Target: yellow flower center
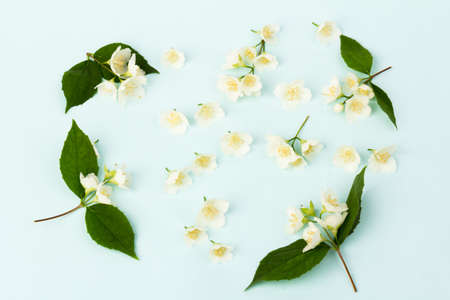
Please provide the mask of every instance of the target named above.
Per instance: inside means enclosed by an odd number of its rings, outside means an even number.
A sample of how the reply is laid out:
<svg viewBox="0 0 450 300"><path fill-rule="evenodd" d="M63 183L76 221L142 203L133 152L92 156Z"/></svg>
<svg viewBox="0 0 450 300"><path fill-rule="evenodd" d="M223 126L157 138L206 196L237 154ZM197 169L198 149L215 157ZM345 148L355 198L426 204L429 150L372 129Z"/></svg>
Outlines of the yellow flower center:
<svg viewBox="0 0 450 300"><path fill-rule="evenodd" d="M173 63L177 62L179 58L179 55L175 50L171 49L173 50L169 50L166 54L166 58L168 62Z"/></svg>
<svg viewBox="0 0 450 300"><path fill-rule="evenodd" d="M331 195L327 195L326 202L330 204L330 205L334 207L338 207L339 205L337 199L335 198Z"/></svg>
<svg viewBox="0 0 450 300"><path fill-rule="evenodd" d="M184 173L183 172L179 172L179 174L176 180L175 181L175 185L182 185L185 178L186 177Z"/></svg>
<svg viewBox="0 0 450 300"><path fill-rule="evenodd" d="M368 89L361 87L359 87L358 90L358 92L360 95L369 96L370 91Z"/></svg>
<svg viewBox="0 0 450 300"><path fill-rule="evenodd" d="M264 38L265 39L271 39L273 37L274 33L270 28L269 26L264 26L262 30L262 35Z"/></svg>
<svg viewBox="0 0 450 300"><path fill-rule="evenodd" d="M299 166L303 164L304 162L303 158L301 157L300 156L297 160L291 163L292 166Z"/></svg>
<svg viewBox="0 0 450 300"><path fill-rule="evenodd" d="M171 111L167 117L167 121L170 125L175 126L176 126L182 123L182 119L178 113L173 111L172 112Z"/></svg>
<svg viewBox="0 0 450 300"><path fill-rule="evenodd" d="M329 94L330 96L334 96L336 95L338 91L337 87L333 86L332 86L330 87L329 88Z"/></svg>
<svg viewBox="0 0 450 300"><path fill-rule="evenodd" d="M363 110L365 106L361 101L352 101L348 104L350 105L350 110L356 113L361 113Z"/></svg>
<svg viewBox="0 0 450 300"><path fill-rule="evenodd" d="M374 154L376 160L381 163L386 163L389 159L391 156L387 151L384 151L380 152L376 152L375 155Z"/></svg>
<svg viewBox="0 0 450 300"><path fill-rule="evenodd" d="M219 210L214 206L211 204L206 204L202 209L201 211L204 217L208 219L213 219L219 214Z"/></svg>
<svg viewBox="0 0 450 300"><path fill-rule="evenodd" d="M227 89L230 91L234 92L238 91L238 82L234 79L228 79L226 82Z"/></svg>
<svg viewBox="0 0 450 300"><path fill-rule="evenodd" d="M271 61L271 60L264 56L263 56L259 58L258 61L260 63L264 65L266 65L270 63Z"/></svg>
<svg viewBox="0 0 450 300"><path fill-rule="evenodd" d="M229 139L228 144L231 148L236 149L237 149L243 145L244 143L243 139L241 138L236 134L232 134Z"/></svg>
<svg viewBox="0 0 450 300"><path fill-rule="evenodd" d="M208 156L202 156L198 157L195 161L197 165L203 168L207 168L209 165L211 161L211 158Z"/></svg>
<svg viewBox="0 0 450 300"><path fill-rule="evenodd" d="M201 118L206 119L211 119L214 115L214 110L211 106L207 105L202 105L199 111L199 114Z"/></svg>
<svg viewBox="0 0 450 300"><path fill-rule="evenodd" d="M341 157L345 163L353 162L356 158L356 156L354 152L350 149L345 149L345 150L341 152Z"/></svg>
<svg viewBox="0 0 450 300"><path fill-rule="evenodd" d="M300 90L298 86L292 86L294 87L289 87L286 92L286 97L288 101L293 101L298 99L300 95Z"/></svg>
<svg viewBox="0 0 450 300"><path fill-rule="evenodd" d="M289 156L290 156L292 149L289 145L282 145L278 147L277 152L280 157L285 158Z"/></svg>
<svg viewBox="0 0 450 300"><path fill-rule="evenodd" d="M250 75L246 75L243 79L242 81L245 86L249 87L253 87L256 83L256 81L257 81L255 76Z"/></svg>
<svg viewBox="0 0 450 300"><path fill-rule="evenodd" d="M218 257L222 257L226 254L227 250L226 247L220 247L218 248L213 250L213 254Z"/></svg>
<svg viewBox="0 0 450 300"><path fill-rule="evenodd" d="M244 51L244 55L247 59L252 60L255 58L255 54L254 51L251 50L253 49L247 48Z"/></svg>
<svg viewBox="0 0 450 300"><path fill-rule="evenodd" d="M325 36L330 36L332 34L333 30L333 28L331 24L326 24L321 28L320 33Z"/></svg>
<svg viewBox="0 0 450 300"><path fill-rule="evenodd" d="M305 239L308 244L311 243L314 237L315 233L314 231L310 230L311 231L307 231L306 234L307 235L306 239Z"/></svg>
<svg viewBox="0 0 450 300"><path fill-rule="evenodd" d="M188 231L186 234L189 239L196 240L198 239L201 233L201 230L197 229L193 229L193 230Z"/></svg>

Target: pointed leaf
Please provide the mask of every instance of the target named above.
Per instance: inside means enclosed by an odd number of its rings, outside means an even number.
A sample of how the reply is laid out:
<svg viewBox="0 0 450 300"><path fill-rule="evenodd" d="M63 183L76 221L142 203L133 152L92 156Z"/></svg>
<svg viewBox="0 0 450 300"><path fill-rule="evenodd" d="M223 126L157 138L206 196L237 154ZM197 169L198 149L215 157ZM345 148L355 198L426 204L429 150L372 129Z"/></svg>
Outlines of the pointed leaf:
<svg viewBox="0 0 450 300"><path fill-rule="evenodd" d="M394 112L393 106L391 101L387 94L379 87L372 83L371 83L377 102L380 107L386 114L397 129L396 118Z"/></svg>
<svg viewBox="0 0 450 300"><path fill-rule="evenodd" d="M84 175L91 173L98 174L98 168L97 157L92 144L88 136L83 133L74 120L72 122L72 126L68 134L63 147L60 159L60 168L62 176L67 185L79 198L83 198L85 194L85 191L80 182L80 172Z"/></svg>
<svg viewBox="0 0 450 300"><path fill-rule="evenodd" d="M302 238L289 245L278 249L271 252L261 260L252 281L246 289L248 289L257 283L263 281L273 281L297 278L311 269L316 265L321 262L329 250L329 246L323 243L315 248L304 253L302 251L306 244L306 243Z"/></svg>
<svg viewBox="0 0 450 300"><path fill-rule="evenodd" d="M338 230L337 236L337 240L338 244L342 244L346 237L352 233L359 222L361 210L361 198L364 186L364 178L366 167L364 167L361 171L355 178L353 182L352 186L347 198L348 214L345 220Z"/></svg>
<svg viewBox="0 0 450 300"><path fill-rule="evenodd" d="M134 258L138 259L135 252L134 237L134 232L126 216L117 208L111 205L101 204L97 204L87 207L85 218L87 230L92 239L100 245L110 249L114 249L122 252Z"/></svg>
<svg viewBox="0 0 450 300"><path fill-rule="evenodd" d="M341 34L340 39L341 44L340 47L341 51L341 55L348 67L365 74L370 75L370 73L373 61L373 58L370 52L359 43L355 40L351 38Z"/></svg>
<svg viewBox="0 0 450 300"><path fill-rule="evenodd" d="M94 61L86 60L74 66L64 73L62 80L62 87L66 100L66 105L65 112L67 113L70 108L84 103L93 96L97 92L95 88L102 80L102 73L100 65Z"/></svg>

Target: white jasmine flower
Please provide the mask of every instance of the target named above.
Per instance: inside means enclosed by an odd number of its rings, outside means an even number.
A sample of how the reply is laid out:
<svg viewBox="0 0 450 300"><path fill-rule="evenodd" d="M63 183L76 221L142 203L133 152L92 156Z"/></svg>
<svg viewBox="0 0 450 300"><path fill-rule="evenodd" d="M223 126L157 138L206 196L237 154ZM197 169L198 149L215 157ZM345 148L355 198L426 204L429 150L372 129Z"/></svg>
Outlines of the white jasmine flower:
<svg viewBox="0 0 450 300"><path fill-rule="evenodd" d="M305 168L307 164L306 160L301 156L298 156L297 160L296 160L290 164L291 166L301 169Z"/></svg>
<svg viewBox="0 0 450 300"><path fill-rule="evenodd" d="M196 155L192 168L192 171L196 174L200 174L204 172L209 173L210 173L217 168L216 156L214 155L201 154L195 153Z"/></svg>
<svg viewBox="0 0 450 300"><path fill-rule="evenodd" d="M291 83L282 83L277 85L274 92L275 96L279 98L282 102L282 106L286 109L292 109L296 107L300 103L305 103L309 102L312 96L311 91L303 86L304 84L302 80L298 80Z"/></svg>
<svg viewBox="0 0 450 300"><path fill-rule="evenodd" d="M141 76L145 76L145 72L137 65L136 64L136 55L137 54L133 53L128 63L128 69L126 74L128 77Z"/></svg>
<svg viewBox="0 0 450 300"><path fill-rule="evenodd" d="M345 212L343 213L328 214L319 219L317 217L317 222L325 229L330 230L335 237L337 234L338 228L341 226L345 219L348 214L349 213Z"/></svg>
<svg viewBox="0 0 450 300"><path fill-rule="evenodd" d="M222 149L224 153L228 155L232 155L240 157L246 154L250 151L250 145L253 141L252 137L248 134L236 132L228 132L222 137L221 144Z"/></svg>
<svg viewBox="0 0 450 300"><path fill-rule="evenodd" d="M172 194L176 194L179 189L188 185L192 184L192 180L190 176L188 174L187 170L171 170L173 171L168 171L168 176L165 183L165 188L167 193Z"/></svg>
<svg viewBox="0 0 450 300"><path fill-rule="evenodd" d="M121 49L121 46L118 46L118 47L113 53L109 61L110 66L113 73L119 76L120 78L120 76L128 71L128 63L130 59L131 55L131 49L129 48Z"/></svg>
<svg viewBox="0 0 450 300"><path fill-rule="evenodd" d="M369 85L363 84L362 83L359 87L358 86L354 92L354 93L356 96L365 97L368 99L370 99L374 97L374 93L372 89Z"/></svg>
<svg viewBox="0 0 450 300"><path fill-rule="evenodd" d="M190 246L197 244L203 241L208 239L208 235L207 235L206 231L199 227L193 226L189 226L191 227L185 227L185 233L184 235L186 243Z"/></svg>
<svg viewBox="0 0 450 300"><path fill-rule="evenodd" d="M136 98L141 99L145 94L145 90L143 86L144 84L145 86L146 80L147 80L145 76L136 76L127 79L122 82L119 87L118 92L118 96L119 102L123 102L122 103L130 98Z"/></svg>
<svg viewBox="0 0 450 300"><path fill-rule="evenodd" d="M210 103L201 104L200 103L199 108L195 114L195 118L197 123L202 126L208 126L213 122L216 120L222 119L225 115L224 111L221 107L217 102L208 102Z"/></svg>
<svg viewBox="0 0 450 300"><path fill-rule="evenodd" d="M239 50L232 50L226 57L226 62L224 66L224 69L231 69L238 68L244 66L243 60L241 56L241 51Z"/></svg>
<svg viewBox="0 0 450 300"><path fill-rule="evenodd" d="M93 191L97 190L98 184L99 186L99 181L97 177L94 173L91 173L86 176L84 176L81 172L80 174L80 182L83 187L84 187L86 195Z"/></svg>
<svg viewBox="0 0 450 300"><path fill-rule="evenodd" d="M371 108L369 105L369 99L366 97L357 96L353 96L352 98L346 101L345 106L345 111L346 117L348 121L352 122L359 119L364 119L371 115Z"/></svg>
<svg viewBox="0 0 450 300"><path fill-rule="evenodd" d="M316 247L323 241L323 237L322 237L319 229L314 223L310 222L305 230L303 231L302 238L306 241L307 245L303 248L303 252L305 252L312 249Z"/></svg>
<svg viewBox="0 0 450 300"><path fill-rule="evenodd" d="M104 169L105 173L105 178L110 178L109 182L121 188L128 189L129 185L130 178L128 174L125 172L124 167L120 167L116 165L116 169L112 170L109 170L105 165Z"/></svg>
<svg viewBox="0 0 450 300"><path fill-rule="evenodd" d="M197 217L197 225L202 227L219 228L223 227L225 224L225 215L224 215L227 211L229 207L229 202L224 200L212 199L206 200L208 199L204 198L205 200L201 209Z"/></svg>
<svg viewBox="0 0 450 300"><path fill-rule="evenodd" d="M344 109L344 104L340 103L336 103L333 107L334 112L339 113L343 111Z"/></svg>
<svg viewBox="0 0 450 300"><path fill-rule="evenodd" d="M360 157L354 147L350 146L343 146L339 148L338 148L333 161L336 166L344 168L347 171L352 172L356 172L360 163Z"/></svg>
<svg viewBox="0 0 450 300"><path fill-rule="evenodd" d="M299 231L303 225L304 224L303 222L304 216L301 211L297 208L293 207L289 207L287 211L288 218L288 224L287 229L288 233L293 234Z"/></svg>
<svg viewBox="0 0 450 300"><path fill-rule="evenodd" d="M240 49L240 56L244 62L245 63L251 65L253 64L255 59L257 56L257 52L255 47L244 47Z"/></svg>
<svg viewBox="0 0 450 300"><path fill-rule="evenodd" d="M185 57L183 53L173 48L171 48L163 54L163 63L172 67L178 69L183 67L185 62Z"/></svg>
<svg viewBox="0 0 450 300"><path fill-rule="evenodd" d="M95 202L103 204L111 205L112 203L110 198L112 193L112 188L109 186L105 185L102 183L100 183L97 187L96 194L93 200Z"/></svg>
<svg viewBox="0 0 450 300"><path fill-rule="evenodd" d="M262 84L260 80L259 76L252 74L247 74L241 79L242 89L244 95L249 96L258 96L261 94Z"/></svg>
<svg viewBox="0 0 450 300"><path fill-rule="evenodd" d="M343 203L339 202L335 194L332 190L328 190L324 192L323 191L321 199L322 207L322 211L330 213L342 213L348 210L348 207L346 203Z"/></svg>
<svg viewBox="0 0 450 300"><path fill-rule="evenodd" d="M280 168L286 168L292 163L296 161L299 157L292 147L288 144L286 142L282 137L276 136L267 136L267 143L268 141L267 150L269 157L275 157L278 164Z"/></svg>
<svg viewBox="0 0 450 300"><path fill-rule="evenodd" d="M396 149L394 145L377 150L371 149L372 153L368 161L368 168L371 170L376 172L389 173L395 172L397 167L395 159L392 156Z"/></svg>
<svg viewBox="0 0 450 300"><path fill-rule="evenodd" d="M242 86L242 85L239 79L232 76L227 75L223 75L219 77L219 79L217 85L219 89L220 90L225 93L230 100L236 102L238 98L242 96L243 95Z"/></svg>
<svg viewBox="0 0 450 300"><path fill-rule="evenodd" d="M278 25L270 24L263 26L263 27L260 32L260 35L261 37L264 41L269 43L274 41L275 39L276 33L280 30L280 26Z"/></svg>
<svg viewBox="0 0 450 300"><path fill-rule="evenodd" d="M212 261L216 263L221 262L226 262L231 260L232 258L232 248L229 246L223 244L217 243L214 242L210 250L210 257Z"/></svg>
<svg viewBox="0 0 450 300"><path fill-rule="evenodd" d="M354 93L354 91L358 88L360 80L355 74L350 72L347 75L344 79L344 83L343 88L344 93L348 95L348 96Z"/></svg>
<svg viewBox="0 0 450 300"><path fill-rule="evenodd" d="M104 80L103 78L103 81L95 87L100 95L107 96L112 96L112 97L115 101L117 98L117 88L115 82L114 84L114 79L110 80Z"/></svg>
<svg viewBox="0 0 450 300"><path fill-rule="evenodd" d="M342 95L341 88L339 81L337 77L335 77L331 80L330 84L323 89L322 94L325 97L326 103L330 103L338 99Z"/></svg>
<svg viewBox="0 0 450 300"><path fill-rule="evenodd" d="M324 43L328 43L332 41L337 40L341 34L341 32L334 22L327 21L319 25L317 32L317 36L320 41Z"/></svg>
<svg viewBox="0 0 450 300"><path fill-rule="evenodd" d="M257 56L254 61L254 65L257 71L272 70L276 69L278 65L278 62L275 56L272 55L267 53L264 53Z"/></svg>
<svg viewBox="0 0 450 300"><path fill-rule="evenodd" d="M315 140L303 140L302 138L301 142L301 146L302 154L305 158L309 159L319 152L323 149L323 146L319 141Z"/></svg>
<svg viewBox="0 0 450 300"><path fill-rule="evenodd" d="M189 123L187 119L184 114L175 110L171 110L161 114L160 122L162 126L168 129L170 133L178 135L183 134L184 134L186 130L189 125Z"/></svg>

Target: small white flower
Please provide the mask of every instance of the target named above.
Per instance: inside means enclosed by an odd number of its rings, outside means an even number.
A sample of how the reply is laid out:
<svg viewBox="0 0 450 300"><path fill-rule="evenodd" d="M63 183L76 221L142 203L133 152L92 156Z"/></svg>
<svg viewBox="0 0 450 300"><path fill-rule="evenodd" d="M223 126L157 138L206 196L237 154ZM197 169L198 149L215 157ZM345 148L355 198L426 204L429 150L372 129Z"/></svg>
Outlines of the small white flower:
<svg viewBox="0 0 450 300"><path fill-rule="evenodd" d="M310 101L312 96L311 91L303 86L304 84L302 80L298 80L291 83L282 83L277 85L274 91L275 96L281 100L283 108L288 109L292 109L296 107L300 103L306 103Z"/></svg>
<svg viewBox="0 0 450 300"><path fill-rule="evenodd" d="M287 211L288 219L287 231L289 234L293 234L299 231L303 225L304 224L303 222L304 216L301 211L297 208L293 207L289 207Z"/></svg>
<svg viewBox="0 0 450 300"><path fill-rule="evenodd" d="M341 34L341 32L334 22L327 21L319 25L317 32L317 36L320 41L324 43L328 43L332 41L337 40Z"/></svg>
<svg viewBox="0 0 450 300"><path fill-rule="evenodd" d="M343 203L339 202L337 198L335 193L331 190L325 190L327 191L323 192L321 197L322 209L323 212L334 213L342 213L348 210L348 207L346 203Z"/></svg>
<svg viewBox="0 0 450 300"><path fill-rule="evenodd" d="M171 48L163 54L163 63L172 67L178 69L183 67L185 62L185 57L183 53L173 48Z"/></svg>
<svg viewBox="0 0 450 300"><path fill-rule="evenodd" d="M244 95L249 96L258 96L261 94L262 84L258 75L248 74L241 79L242 89Z"/></svg>
<svg viewBox="0 0 450 300"><path fill-rule="evenodd" d="M224 215L227 211L229 207L229 202L224 200L212 199L208 199L204 198L205 200L201 209L197 217L197 225L202 227L217 228L222 228L225 224L225 215Z"/></svg>
<svg viewBox="0 0 450 300"><path fill-rule="evenodd" d="M216 155L200 154L196 153L196 157L193 164L192 169L192 171L196 174L200 174L204 172L209 173L210 173L217 168Z"/></svg>
<svg viewBox="0 0 450 300"><path fill-rule="evenodd" d="M136 54L133 53L128 63L128 69L126 75L126 76L130 77L139 76L145 76L145 72L137 65L136 64Z"/></svg>
<svg viewBox="0 0 450 300"><path fill-rule="evenodd" d="M325 229L326 229L330 230L333 234L335 236L337 235L337 231L344 221L348 213L344 212L345 213L340 213L328 214L324 216L320 219L317 218L317 222Z"/></svg>
<svg viewBox="0 0 450 300"><path fill-rule="evenodd" d="M323 146L319 141L315 140L301 140L301 146L302 154L305 158L309 159L319 152L323 149Z"/></svg>
<svg viewBox="0 0 450 300"><path fill-rule="evenodd" d="M173 171L168 171L168 176L165 183L165 188L167 193L172 194L176 194L179 189L186 186L190 185L192 183L192 179L191 178L188 174L187 170L171 170Z"/></svg>
<svg viewBox="0 0 450 300"><path fill-rule="evenodd" d="M184 235L186 243L190 246L197 244L208 239L208 235L207 235L206 231L199 227L193 226L189 226L191 227L185 227L185 233Z"/></svg>
<svg viewBox="0 0 450 300"><path fill-rule="evenodd" d="M94 173L91 173L84 177L82 173L80 173L80 182L83 187L84 187L86 195L93 191L97 190L98 184L99 186L99 181L97 177Z"/></svg>
<svg viewBox="0 0 450 300"><path fill-rule="evenodd" d="M124 167L120 167L116 164L116 169L113 170L109 170L105 165L104 172L105 170L105 177L107 178L111 178L109 182L121 188L128 189L129 185L130 178L128 174L125 172Z"/></svg>
<svg viewBox="0 0 450 300"><path fill-rule="evenodd" d="M100 183L97 188L95 197L94 197L93 201L98 203L110 205L112 204L110 197L111 197L112 189L111 187Z"/></svg>
<svg viewBox="0 0 450 300"><path fill-rule="evenodd" d="M99 84L95 87L100 95L107 96L112 96L112 97L115 101L117 98L117 88L115 82L114 84L114 79L110 80L104 80Z"/></svg>
<svg viewBox="0 0 450 300"><path fill-rule="evenodd" d="M221 146L224 153L228 155L232 155L240 157L246 154L250 151L250 145L254 139L248 134L236 132L229 132L225 133L221 140Z"/></svg>
<svg viewBox="0 0 450 300"><path fill-rule="evenodd" d="M128 63L130 59L131 55L131 49L129 48L121 49L121 46L118 46L118 47L113 53L109 61L110 66L113 73L119 76L120 78L120 76L128 71Z"/></svg>
<svg viewBox="0 0 450 300"><path fill-rule="evenodd" d="M359 87L358 86L354 92L355 97L356 96L365 97L368 99L370 99L374 97L374 93L371 87L365 84L361 84Z"/></svg>
<svg viewBox="0 0 450 300"><path fill-rule="evenodd" d="M142 86L145 85L146 81L147 80L145 76L136 76L127 79L122 82L119 87L118 92L118 96L119 102L123 103L130 98L136 98L141 99L145 94L145 88Z"/></svg>
<svg viewBox="0 0 450 300"><path fill-rule="evenodd" d="M312 249L316 247L323 241L323 237L322 237L319 229L314 223L310 222L305 230L303 231L302 238L306 241L307 245L303 248L303 252L305 252Z"/></svg>
<svg viewBox="0 0 450 300"><path fill-rule="evenodd" d="M264 41L269 43L275 41L277 31L278 33L280 29L280 27L279 25L269 24L264 26L263 27L260 32L260 35L261 37Z"/></svg>
<svg viewBox="0 0 450 300"><path fill-rule="evenodd" d="M220 75L217 85L218 89L225 93L230 100L236 102L238 98L242 96L243 95L242 86L242 85L239 79L232 76L226 75L222 75L221 77Z"/></svg>
<svg viewBox="0 0 450 300"><path fill-rule="evenodd" d="M350 72L347 75L344 79L343 90L346 95L349 96L354 93L354 91L358 88L360 80L355 74Z"/></svg>
<svg viewBox="0 0 450 300"><path fill-rule="evenodd" d="M366 97L357 96L353 96L352 98L346 101L345 106L345 111L346 117L348 121L352 122L356 120L364 119L370 116L371 112L371 108L369 105L369 99Z"/></svg>
<svg viewBox="0 0 450 300"><path fill-rule="evenodd" d="M257 56L257 52L255 47L244 47L240 49L240 56L244 62L245 63L249 65L251 65L253 64L255 59Z"/></svg>
<svg viewBox="0 0 450 300"><path fill-rule="evenodd" d="M222 67L225 69L231 69L238 68L244 66L243 60L241 56L241 51L239 50L232 50L226 57L226 62L224 66Z"/></svg>
<svg viewBox="0 0 450 300"><path fill-rule="evenodd" d="M201 104L200 103L199 108L195 114L195 119L198 124L202 126L208 126L213 122L216 120L222 119L225 115L224 111L219 104L220 103L214 102L210 102L208 103Z"/></svg>
<svg viewBox="0 0 450 300"><path fill-rule="evenodd" d="M337 77L334 77L331 81L329 85L325 87L322 91L322 95L325 97L326 103L330 103L336 100L340 97L342 93L341 88L339 81Z"/></svg>
<svg viewBox="0 0 450 300"><path fill-rule="evenodd" d="M303 169L307 166L307 162L306 161L302 156L298 156L297 160L296 160L290 164L293 167L295 167L299 169Z"/></svg>
<svg viewBox="0 0 450 300"><path fill-rule="evenodd" d="M368 161L368 169L377 172L386 173L390 173L395 172L397 167L395 159L392 156L396 149L394 145L377 150L371 150L372 153Z"/></svg>
<svg viewBox="0 0 450 300"><path fill-rule="evenodd" d="M216 263L221 262L226 262L231 260L232 258L232 248L229 246L223 244L217 243L213 243L213 244L210 250L210 257L212 261Z"/></svg>
<svg viewBox="0 0 450 300"><path fill-rule="evenodd" d="M257 71L272 70L276 69L278 65L278 62L275 56L272 55L267 53L264 53L257 56L254 61L254 64Z"/></svg>
<svg viewBox="0 0 450 300"><path fill-rule="evenodd" d="M187 119L184 114L175 110L171 110L161 114L160 122L162 126L168 129L170 133L178 135L183 134L184 134L186 130L189 125L189 123Z"/></svg>
<svg viewBox="0 0 450 300"><path fill-rule="evenodd" d="M278 164L280 168L286 168L292 163L296 161L299 157L292 147L288 144L286 142L282 137L276 136L267 136L267 143L268 141L267 150L269 157L275 157Z"/></svg>
<svg viewBox="0 0 450 300"><path fill-rule="evenodd" d="M339 113L343 111L344 109L344 104L340 103L336 103L333 107L334 112Z"/></svg>
<svg viewBox="0 0 450 300"><path fill-rule="evenodd" d="M360 157L355 148L351 146L343 146L339 148L338 148L336 153L334 156L333 162L336 166L344 168L347 171L355 173L357 170L360 163Z"/></svg>

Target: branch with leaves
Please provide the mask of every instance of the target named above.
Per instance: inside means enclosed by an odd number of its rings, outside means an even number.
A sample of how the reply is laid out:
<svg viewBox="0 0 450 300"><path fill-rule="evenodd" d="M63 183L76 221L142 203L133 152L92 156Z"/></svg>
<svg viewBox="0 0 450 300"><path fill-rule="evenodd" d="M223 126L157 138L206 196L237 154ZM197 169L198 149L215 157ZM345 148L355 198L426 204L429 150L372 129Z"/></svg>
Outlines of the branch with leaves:
<svg viewBox="0 0 450 300"><path fill-rule="evenodd" d="M87 230L92 239L102 246L120 251L132 257L137 259L134 242L134 232L126 216L116 207L112 205L110 198L112 190L112 186L117 186L121 188L127 188L129 179L127 173L121 168L117 168L110 170L104 167L104 179L99 182L98 175L99 171L96 150L88 136L78 127L74 120L72 126L67 136L60 158L60 169L63 178L70 190L80 199L80 203L74 208L68 211L55 216L42 219L35 220L35 222L42 222L58 218L74 212L82 208L86 208L85 219Z"/></svg>

